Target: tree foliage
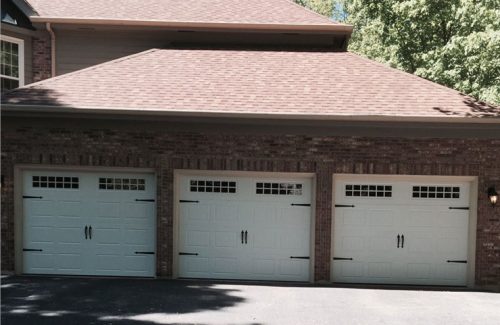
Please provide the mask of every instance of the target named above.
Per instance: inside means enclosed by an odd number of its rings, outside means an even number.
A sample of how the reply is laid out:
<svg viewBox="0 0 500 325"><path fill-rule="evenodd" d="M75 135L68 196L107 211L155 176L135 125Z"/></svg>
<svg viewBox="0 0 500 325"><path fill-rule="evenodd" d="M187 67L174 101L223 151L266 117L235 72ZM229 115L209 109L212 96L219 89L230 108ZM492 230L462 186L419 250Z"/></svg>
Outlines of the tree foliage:
<svg viewBox="0 0 500 325"><path fill-rule="evenodd" d="M309 0L307 5L314 11L327 7L332 9L334 18L354 25L355 29L349 46L349 50L392 66L453 88L483 100L500 104L500 0L319 0L315 1ZM320 1L323 5L315 7Z"/></svg>

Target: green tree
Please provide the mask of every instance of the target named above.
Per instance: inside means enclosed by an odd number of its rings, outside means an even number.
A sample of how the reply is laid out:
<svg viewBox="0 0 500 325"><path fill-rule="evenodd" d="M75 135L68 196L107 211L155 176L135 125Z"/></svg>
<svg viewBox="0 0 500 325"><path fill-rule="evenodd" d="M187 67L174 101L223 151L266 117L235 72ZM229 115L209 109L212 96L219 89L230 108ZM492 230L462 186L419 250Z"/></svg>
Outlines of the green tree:
<svg viewBox="0 0 500 325"><path fill-rule="evenodd" d="M332 6L334 18L354 25L355 29L348 50L453 88L483 100L500 104L500 0L336 0ZM319 11L320 6L309 1L309 8ZM331 0L323 0L325 6L332 4Z"/></svg>

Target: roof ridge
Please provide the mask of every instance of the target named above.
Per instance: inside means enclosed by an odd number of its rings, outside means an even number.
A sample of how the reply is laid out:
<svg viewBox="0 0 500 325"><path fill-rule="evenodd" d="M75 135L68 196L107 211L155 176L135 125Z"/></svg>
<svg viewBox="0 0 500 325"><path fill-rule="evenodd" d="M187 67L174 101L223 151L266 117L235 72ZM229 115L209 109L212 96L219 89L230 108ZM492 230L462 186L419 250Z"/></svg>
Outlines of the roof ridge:
<svg viewBox="0 0 500 325"><path fill-rule="evenodd" d="M393 70L398 73L420 81L422 81L432 85L432 86L442 88L448 92L456 94L457 93L461 95L466 96L474 100L485 104L492 107L500 107L494 104L480 100L470 95L460 91L433 81L419 76L399 69L375 60L370 59L359 54L347 51L348 52L344 52L349 55L367 62L373 65L376 65Z"/></svg>
<svg viewBox="0 0 500 325"><path fill-rule="evenodd" d="M62 79L75 75L99 68L103 66L106 66L131 59L135 57L144 55L159 50L158 48L154 48L137 53L136 53L98 64L85 68L57 76L32 83L10 90L2 94L2 97L6 95L17 91L23 89L27 89L32 88L36 86Z"/></svg>

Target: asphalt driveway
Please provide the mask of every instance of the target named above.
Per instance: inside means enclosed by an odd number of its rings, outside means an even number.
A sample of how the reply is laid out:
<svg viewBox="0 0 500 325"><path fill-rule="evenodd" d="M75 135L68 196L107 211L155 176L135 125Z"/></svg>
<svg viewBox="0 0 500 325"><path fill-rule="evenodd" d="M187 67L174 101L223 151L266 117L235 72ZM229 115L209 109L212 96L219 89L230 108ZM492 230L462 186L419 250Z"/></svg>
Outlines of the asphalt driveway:
<svg viewBox="0 0 500 325"><path fill-rule="evenodd" d="M246 324L414 324L500 324L500 294L496 293L452 290L390 289L375 289L323 287L304 285L270 284L235 284L219 282L130 279L111 279L44 277L3 277L1 287L1 324L38 324L135 324Z"/></svg>

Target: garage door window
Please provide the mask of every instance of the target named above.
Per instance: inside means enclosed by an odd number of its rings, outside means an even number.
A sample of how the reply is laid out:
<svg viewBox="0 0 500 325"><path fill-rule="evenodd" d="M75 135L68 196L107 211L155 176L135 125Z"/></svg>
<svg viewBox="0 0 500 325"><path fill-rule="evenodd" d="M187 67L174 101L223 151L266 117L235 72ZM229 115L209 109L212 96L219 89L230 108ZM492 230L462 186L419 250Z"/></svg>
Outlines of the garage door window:
<svg viewBox="0 0 500 325"><path fill-rule="evenodd" d="M392 197L392 185L381 185L359 184L346 184L345 187L345 196L348 197Z"/></svg>
<svg viewBox="0 0 500 325"><path fill-rule="evenodd" d="M256 194L261 194L282 195L302 195L302 184L288 183L262 183L258 182L260 183L256 183Z"/></svg>
<svg viewBox="0 0 500 325"><path fill-rule="evenodd" d="M460 187L446 186L413 186L412 194L413 198L447 198L460 199Z"/></svg>
<svg viewBox="0 0 500 325"><path fill-rule="evenodd" d="M46 188L67 189L79 189L79 177L70 177L52 176L48 176L32 176L32 184L33 188Z"/></svg>
<svg viewBox="0 0 500 325"><path fill-rule="evenodd" d="M190 180L190 192L202 192L223 193L236 193L236 182L232 181L205 180Z"/></svg>
<svg viewBox="0 0 500 325"><path fill-rule="evenodd" d="M128 190L145 191L145 179L141 178L99 178L99 189L104 190Z"/></svg>

